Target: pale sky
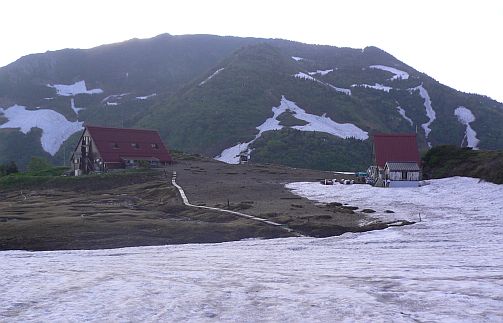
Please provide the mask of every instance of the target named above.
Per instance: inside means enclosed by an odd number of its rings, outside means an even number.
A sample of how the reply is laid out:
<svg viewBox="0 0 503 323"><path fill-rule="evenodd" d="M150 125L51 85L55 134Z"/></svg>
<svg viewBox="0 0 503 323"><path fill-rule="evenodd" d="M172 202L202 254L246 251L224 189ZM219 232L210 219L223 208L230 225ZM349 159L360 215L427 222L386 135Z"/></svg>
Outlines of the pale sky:
<svg viewBox="0 0 503 323"><path fill-rule="evenodd" d="M162 33L179 34L206 34L288 39L307 43L360 48L371 45L381 48L419 71L424 72L441 82L462 91L487 95L503 103L503 1L497 0L360 0L332 1L262 0L245 1L233 0L185 0L169 1L145 0L141 1L119 0L1 0L0 5L0 66L7 65L24 55L66 48L88 48L108 43L123 41L133 38L148 38Z"/></svg>

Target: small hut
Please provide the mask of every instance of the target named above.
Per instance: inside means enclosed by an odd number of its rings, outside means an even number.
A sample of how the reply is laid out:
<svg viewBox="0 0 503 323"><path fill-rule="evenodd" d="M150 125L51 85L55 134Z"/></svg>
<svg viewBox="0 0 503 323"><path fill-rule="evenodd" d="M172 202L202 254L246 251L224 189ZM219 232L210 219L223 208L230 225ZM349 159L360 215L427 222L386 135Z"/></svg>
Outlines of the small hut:
<svg viewBox="0 0 503 323"><path fill-rule="evenodd" d="M419 186L419 182L421 178L421 170L416 162L386 162L384 170L384 174L385 182L387 187L415 187Z"/></svg>
<svg viewBox="0 0 503 323"><path fill-rule="evenodd" d="M374 161L374 165L369 168L369 173L375 186L388 187L405 187L418 186L421 177L420 164L420 157L417 143L416 134L375 134L373 143Z"/></svg>

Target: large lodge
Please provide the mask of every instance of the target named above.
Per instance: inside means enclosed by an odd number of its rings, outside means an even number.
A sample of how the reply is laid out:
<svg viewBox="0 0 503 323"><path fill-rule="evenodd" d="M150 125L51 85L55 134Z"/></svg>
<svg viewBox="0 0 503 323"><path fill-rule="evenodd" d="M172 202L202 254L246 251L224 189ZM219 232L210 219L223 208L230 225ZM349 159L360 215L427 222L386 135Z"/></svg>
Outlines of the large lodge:
<svg viewBox="0 0 503 323"><path fill-rule="evenodd" d="M172 162L171 155L163 143L158 132L154 130L142 129L112 128L108 127L86 126L73 153L71 158L72 164L72 169L75 175L86 174L93 172L101 172L113 169L129 168L147 164L152 167L164 166Z"/></svg>

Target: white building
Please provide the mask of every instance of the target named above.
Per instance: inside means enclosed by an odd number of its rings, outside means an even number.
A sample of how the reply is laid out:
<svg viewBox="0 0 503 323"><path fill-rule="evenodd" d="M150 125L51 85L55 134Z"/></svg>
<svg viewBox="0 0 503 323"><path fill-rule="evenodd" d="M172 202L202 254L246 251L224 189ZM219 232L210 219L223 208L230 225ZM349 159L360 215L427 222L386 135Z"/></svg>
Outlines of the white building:
<svg viewBox="0 0 503 323"><path fill-rule="evenodd" d="M386 162L384 170L384 174L385 182L387 187L418 187L421 176L421 172L419 167L416 162Z"/></svg>

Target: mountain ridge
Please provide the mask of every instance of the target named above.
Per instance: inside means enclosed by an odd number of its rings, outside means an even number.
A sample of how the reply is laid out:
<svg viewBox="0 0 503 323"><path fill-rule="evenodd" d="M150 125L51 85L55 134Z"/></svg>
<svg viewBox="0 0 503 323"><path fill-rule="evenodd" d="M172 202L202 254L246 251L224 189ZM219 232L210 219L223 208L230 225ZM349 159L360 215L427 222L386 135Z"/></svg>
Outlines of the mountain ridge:
<svg viewBox="0 0 503 323"><path fill-rule="evenodd" d="M368 143L343 141L328 130L328 136L317 130L323 120L333 128L340 124L351 124L370 134L374 132L415 132L417 127L420 147L425 150L429 145L450 144L461 145L469 127L474 131L482 149L502 149L503 130L497 126L503 122L503 105L485 96L463 93L442 84L376 47L356 49L304 44L288 40L191 35L177 36L163 34L149 39L136 39L84 50L71 49L26 56L0 70L0 162L16 159L22 166L28 159L14 142L32 142L34 134L13 131L22 121L5 120L7 110L16 105L26 106L26 111L54 110L70 122L81 121L105 126L144 127L158 129L169 147L216 157L229 147L248 142L261 133L257 128L271 117L273 107L278 107L283 97L298 105L297 112L287 110L272 121L279 123L266 135L250 143L250 158L254 161L254 151L261 162L276 162L289 165L288 160L298 159L283 145L275 145L279 152L273 151L269 143L285 140L306 153L306 166L326 169L350 165L327 150L338 147L343 151L367 152ZM37 143L30 143L31 150L61 164L66 150L71 150L77 136L71 135L52 156L34 148ZM463 106L471 112L474 119L467 123L456 116L455 110ZM354 163L361 169L369 158L353 154ZM56 91L58 87L72 90L65 97ZM310 122L299 120L296 116L308 117ZM332 143L328 146L318 145L318 141ZM318 147L326 152L313 151L311 147ZM280 158L281 151L289 152ZM316 163L309 161L312 155Z"/></svg>

